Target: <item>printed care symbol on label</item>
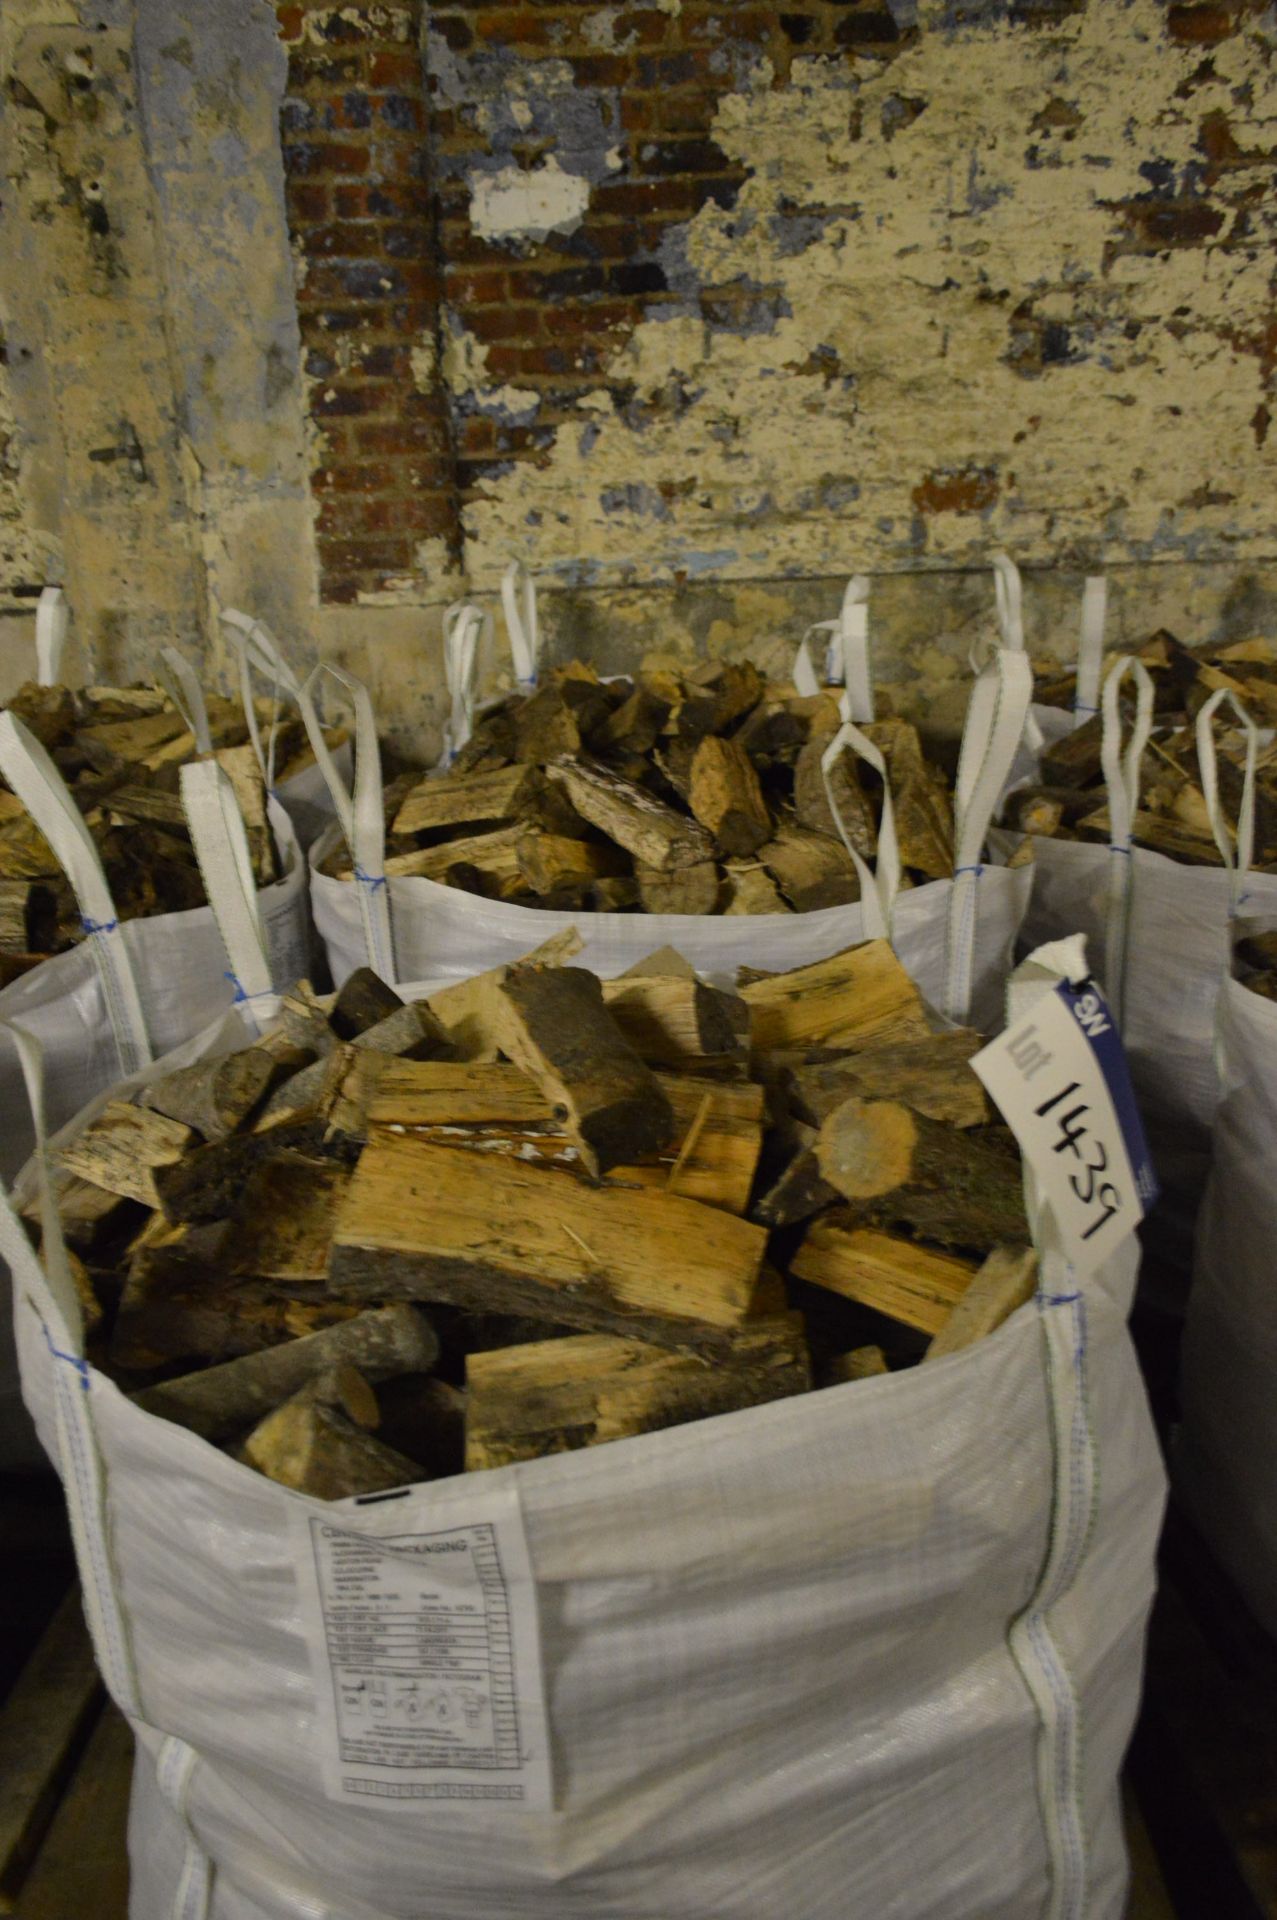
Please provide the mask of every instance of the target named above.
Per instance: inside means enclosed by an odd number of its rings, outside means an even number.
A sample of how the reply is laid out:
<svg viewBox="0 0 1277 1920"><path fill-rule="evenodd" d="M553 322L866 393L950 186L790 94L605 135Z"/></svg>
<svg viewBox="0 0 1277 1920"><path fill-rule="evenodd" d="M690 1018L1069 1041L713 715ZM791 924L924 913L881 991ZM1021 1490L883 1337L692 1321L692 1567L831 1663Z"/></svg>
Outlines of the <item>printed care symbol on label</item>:
<svg viewBox="0 0 1277 1920"><path fill-rule="evenodd" d="M1086 1241L1120 1210L1121 1196L1111 1183L1105 1182L1097 1188L1097 1177L1109 1170L1108 1150L1101 1139L1089 1141L1096 1158L1084 1159L1082 1145L1087 1139L1089 1130L1082 1117L1090 1112L1089 1104L1083 1102L1056 1116L1053 1125L1060 1136L1051 1143L1054 1154L1070 1151L1082 1164L1081 1173L1085 1175L1085 1186L1081 1185L1078 1172L1069 1176L1069 1187L1083 1207L1097 1206L1104 1209L1080 1237ZM1036 1118L1043 1119L1079 1090L1079 1084L1075 1079L1035 1109Z"/></svg>

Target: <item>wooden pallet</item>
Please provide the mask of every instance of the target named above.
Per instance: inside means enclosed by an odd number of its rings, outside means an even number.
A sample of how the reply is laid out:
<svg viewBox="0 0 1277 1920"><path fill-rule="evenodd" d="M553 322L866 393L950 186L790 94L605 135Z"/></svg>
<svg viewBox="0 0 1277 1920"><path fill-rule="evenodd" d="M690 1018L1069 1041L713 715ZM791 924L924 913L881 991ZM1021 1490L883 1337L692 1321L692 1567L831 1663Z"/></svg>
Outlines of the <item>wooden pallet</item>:
<svg viewBox="0 0 1277 1920"><path fill-rule="evenodd" d="M72 1916L92 1914L94 1920L126 1920L129 1889L125 1834L134 1742L126 1721L106 1699L95 1666L76 1586L70 1589L0 1710L0 1914L18 1914L22 1920L71 1920Z"/></svg>

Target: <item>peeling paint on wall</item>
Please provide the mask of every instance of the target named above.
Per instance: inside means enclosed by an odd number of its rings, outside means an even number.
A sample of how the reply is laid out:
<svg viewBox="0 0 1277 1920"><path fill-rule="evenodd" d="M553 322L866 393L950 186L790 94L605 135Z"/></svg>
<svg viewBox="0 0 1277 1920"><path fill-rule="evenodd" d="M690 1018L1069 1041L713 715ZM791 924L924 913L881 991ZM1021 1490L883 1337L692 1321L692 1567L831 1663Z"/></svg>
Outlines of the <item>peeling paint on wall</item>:
<svg viewBox="0 0 1277 1920"><path fill-rule="evenodd" d="M673 292L726 284L760 290L751 323L720 330L665 303L627 332L538 459L516 462L481 485L465 516L471 571L486 584L514 544L566 581L693 578L711 568L738 577L979 561L1003 542L1028 561L1068 554L1124 560L1277 551L1271 504L1275 465L1266 438L1271 377L1274 214L1267 193L1277 122L1262 21L1219 41L1204 63L1200 46L1167 40L1167 11L1152 0L1091 0L1049 28L1031 32L991 7L989 22L946 29L946 7L923 0L916 39L887 62L794 59L784 85L766 62L719 102L711 137L746 174L731 205L708 204L667 239L661 255ZM1225 150L1233 217L1206 198Z"/></svg>
<svg viewBox="0 0 1277 1920"><path fill-rule="evenodd" d="M564 172L554 155L537 167L527 173L513 166L474 178L471 190L471 222L477 234L486 239L524 238L542 239L552 232L574 230L580 223L590 200L589 182L578 175Z"/></svg>

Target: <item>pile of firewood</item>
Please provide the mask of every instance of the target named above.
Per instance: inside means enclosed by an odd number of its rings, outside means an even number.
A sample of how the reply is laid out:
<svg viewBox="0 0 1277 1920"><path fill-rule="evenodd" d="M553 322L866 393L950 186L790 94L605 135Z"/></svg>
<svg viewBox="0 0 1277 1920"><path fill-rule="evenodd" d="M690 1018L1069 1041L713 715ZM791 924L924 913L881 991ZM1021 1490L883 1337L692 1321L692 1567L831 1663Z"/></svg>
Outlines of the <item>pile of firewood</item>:
<svg viewBox="0 0 1277 1920"><path fill-rule="evenodd" d="M49 753L95 839L119 918L130 920L207 904L179 793L180 766L196 754L196 743L186 723L164 693L154 688L93 686L81 689L26 684L7 706ZM0 782L0 984L82 940L84 933L75 898L53 851L17 797ZM279 877L277 852L268 822L264 784L240 705L214 697L208 703L209 730L217 759L231 780L244 818L257 885L266 886ZM276 740L277 780L287 779L313 758L300 719L281 720ZM262 725L269 728L273 709L267 701L260 702Z"/></svg>
<svg viewBox="0 0 1277 1920"><path fill-rule="evenodd" d="M718 661L682 674L660 669L606 682L578 662L551 674L539 689L487 710L446 774L405 776L387 788L387 874L417 875L504 902L570 911L735 914L800 912L855 902L859 881L832 812L820 761L839 726L837 695L832 689L807 698L767 682L750 663ZM885 756L903 867L917 881L950 877L954 862L950 781L926 756L915 727L890 717L861 729ZM882 782L845 750L832 771L834 794L848 838L867 861L875 858ZM332 877L351 878L350 855L342 848L324 866Z"/></svg>
<svg viewBox="0 0 1277 1920"><path fill-rule="evenodd" d="M1203 795L1193 722L1203 703L1218 689L1230 689L1260 726L1277 724L1277 645L1262 639L1189 649L1161 630L1137 654L1154 682L1154 731L1145 752L1139 807L1133 822L1133 844L1191 865L1221 864ZM1043 751L1040 783L1021 788L1008 800L1004 824L1027 833L1108 844L1112 836L1101 762L1103 717L1096 715ZM1277 746L1260 749L1256 790L1254 866L1260 871L1277 871ZM1234 829L1241 800L1245 741L1229 710L1218 715L1218 775L1221 803ZM1074 675L1051 672L1039 680L1035 697L1044 704L1068 706L1073 698ZM1134 706L1123 687L1124 720L1128 726Z"/></svg>
<svg viewBox="0 0 1277 1920"><path fill-rule="evenodd" d="M282 1484L331 1499L596 1444L911 1365L979 1339L1029 1296L1034 1280L1017 1150L968 1065L980 1037L937 1027L887 943L870 942L789 973L747 975L736 992L707 986L668 948L612 981L571 965L576 935L409 1005L366 969L324 1000L299 985L270 1032L248 1049L154 1079L133 1100L115 1099L57 1156L58 1201L94 1357L147 1409L200 1433Z"/></svg>

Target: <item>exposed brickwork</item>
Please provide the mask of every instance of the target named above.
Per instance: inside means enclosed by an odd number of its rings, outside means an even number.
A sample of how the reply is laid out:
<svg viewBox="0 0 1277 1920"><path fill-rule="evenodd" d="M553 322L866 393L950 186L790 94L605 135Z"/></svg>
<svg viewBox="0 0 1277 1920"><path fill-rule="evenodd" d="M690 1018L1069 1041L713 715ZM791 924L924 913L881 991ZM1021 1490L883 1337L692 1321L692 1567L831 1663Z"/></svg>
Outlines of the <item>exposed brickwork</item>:
<svg viewBox="0 0 1277 1920"><path fill-rule="evenodd" d="M382 4L339 9L292 0L277 7L279 30L289 55L288 87L280 112L288 213L299 269L298 306L316 452L312 486L316 499L321 598L330 603L350 602L412 580L422 540L457 540L449 427L432 353L440 292L420 52L420 5Z"/></svg>
<svg viewBox="0 0 1277 1920"><path fill-rule="evenodd" d="M929 106L902 81L862 126L864 82L918 43L915 9L887 0L794 0L779 9L738 0L603 6L596 0L445 0L331 9L294 0L277 8L291 68L282 116L290 223L302 266L299 300L318 456L315 478L323 599L349 602L411 579L423 540L442 537L458 553L467 510L516 463L546 464L563 430L595 432L583 407L642 320L664 315L699 320L708 334L767 334L786 311L781 265L837 217L858 218L856 143L905 135ZM1004 308L1007 341L1001 361L1028 381L1094 357L1101 334L1123 324L1122 263L1208 249L1229 253L1272 244L1265 183L1225 111L1200 111L1199 161L1174 165L1151 152L1140 168L1147 190L1104 200L1102 183L1082 187L1109 220L1102 281L1081 289L1069 262L1023 286L981 288L974 297ZM732 215L748 173L713 137L719 106L767 62L773 89L787 88L796 58L846 75L846 124L832 135L848 154L846 204L779 205L770 254L753 246L745 217L711 273L687 259L688 226L710 202ZM1178 89L1176 113L1192 115L1194 87L1211 85L1225 44L1259 15L1259 0L1167 5L1157 29L1178 63L1202 63ZM994 469L983 446L927 472L912 489L914 552L927 550L927 522L1015 501L1015 475ZM992 26L1031 36L1068 32L1085 0L951 0L926 31L954 35ZM1087 149L1088 123L1062 62L1058 88L1025 113L1025 170L1053 169ZM491 210L509 193L545 181L568 190L569 216L503 224ZM676 376L658 400L613 377L608 396L617 415L637 425L693 404ZM1277 328L1242 325L1228 335L1234 352L1254 358L1269 392L1277 369ZM848 388L856 376L829 346L787 369ZM1007 188L981 201L975 151L954 157L954 183L969 169L964 216L980 216ZM1262 446L1272 411L1261 397L1252 432ZM421 348L439 337L446 381ZM1130 319L1128 341L1149 321Z"/></svg>

